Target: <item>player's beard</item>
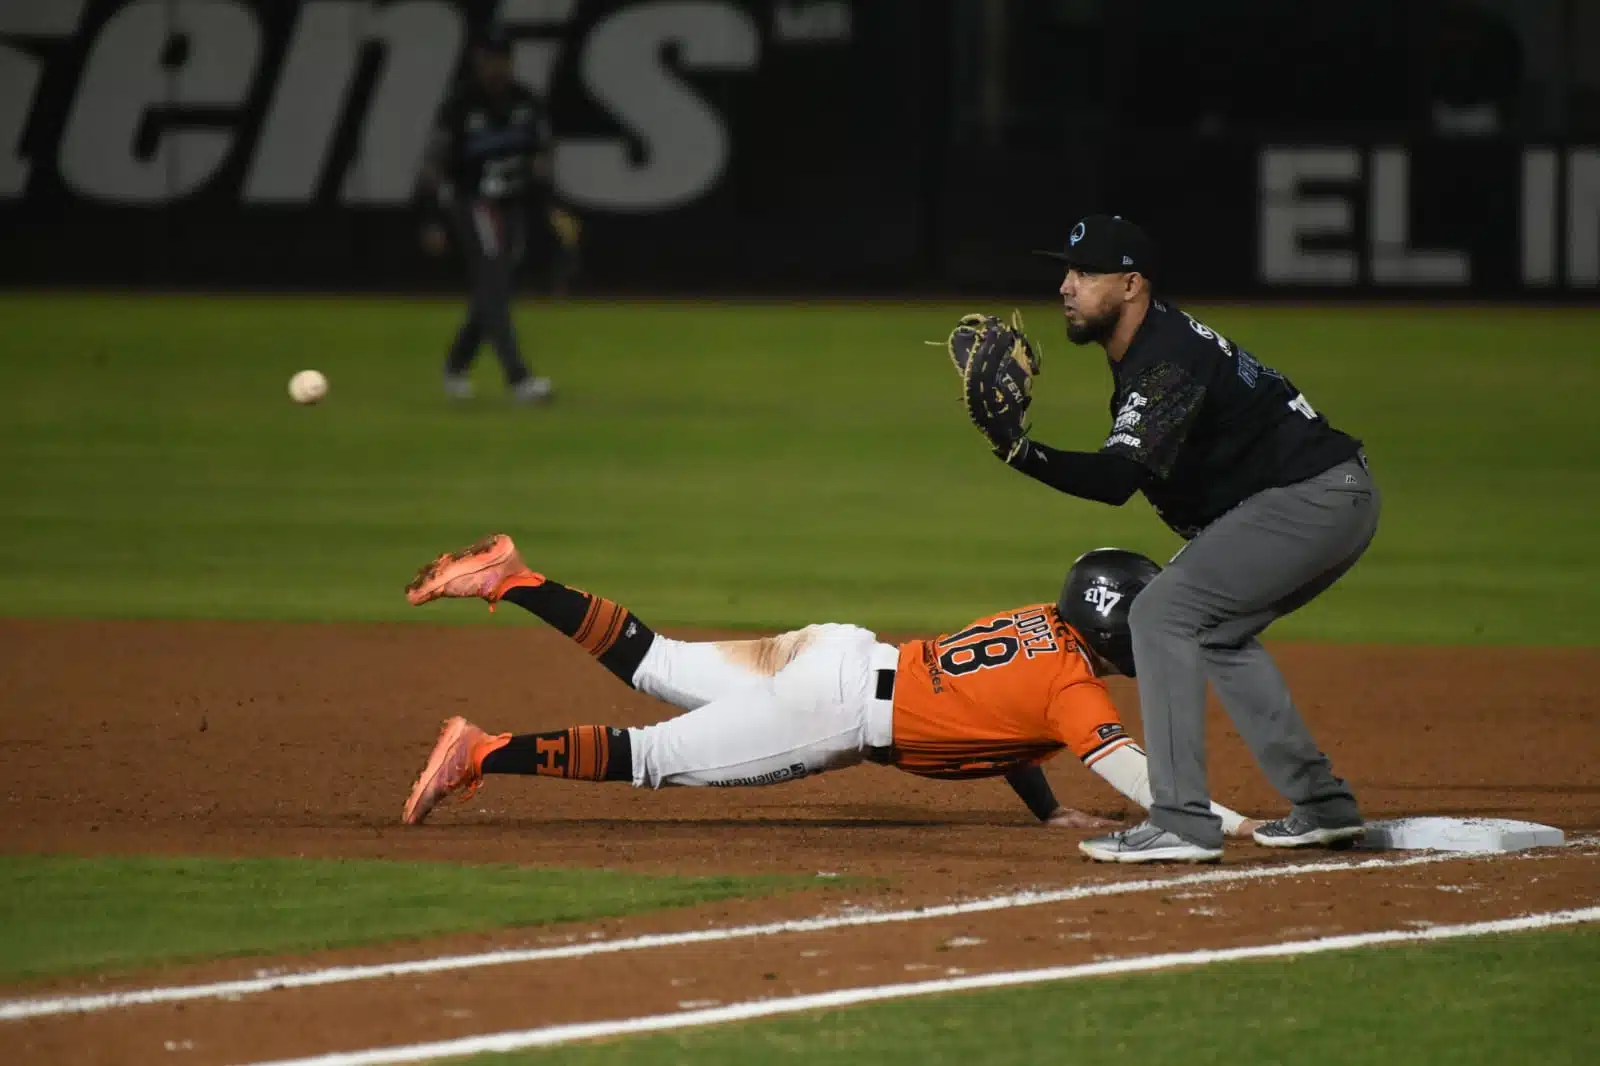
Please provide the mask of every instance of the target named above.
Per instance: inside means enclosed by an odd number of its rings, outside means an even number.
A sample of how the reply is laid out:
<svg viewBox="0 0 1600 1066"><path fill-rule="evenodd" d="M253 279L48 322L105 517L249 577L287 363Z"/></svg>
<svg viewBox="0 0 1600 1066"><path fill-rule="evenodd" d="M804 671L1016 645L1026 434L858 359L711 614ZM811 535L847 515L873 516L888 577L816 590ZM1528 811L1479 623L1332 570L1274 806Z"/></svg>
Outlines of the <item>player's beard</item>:
<svg viewBox="0 0 1600 1066"><path fill-rule="evenodd" d="M1114 309L1094 317L1085 317L1079 324L1067 319L1067 335L1070 342L1079 346L1095 343L1102 344L1111 337L1116 328L1120 316L1118 310Z"/></svg>

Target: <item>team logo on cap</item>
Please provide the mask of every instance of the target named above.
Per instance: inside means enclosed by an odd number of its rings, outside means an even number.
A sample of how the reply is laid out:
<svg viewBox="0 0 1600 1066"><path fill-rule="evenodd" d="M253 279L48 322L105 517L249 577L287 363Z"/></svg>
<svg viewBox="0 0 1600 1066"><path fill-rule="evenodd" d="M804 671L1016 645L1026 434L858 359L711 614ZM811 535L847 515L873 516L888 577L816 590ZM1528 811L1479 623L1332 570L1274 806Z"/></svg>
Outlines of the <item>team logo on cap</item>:
<svg viewBox="0 0 1600 1066"><path fill-rule="evenodd" d="M1086 230L1085 223L1080 221L1071 232L1069 239L1069 245L1075 246L1084 237Z"/></svg>

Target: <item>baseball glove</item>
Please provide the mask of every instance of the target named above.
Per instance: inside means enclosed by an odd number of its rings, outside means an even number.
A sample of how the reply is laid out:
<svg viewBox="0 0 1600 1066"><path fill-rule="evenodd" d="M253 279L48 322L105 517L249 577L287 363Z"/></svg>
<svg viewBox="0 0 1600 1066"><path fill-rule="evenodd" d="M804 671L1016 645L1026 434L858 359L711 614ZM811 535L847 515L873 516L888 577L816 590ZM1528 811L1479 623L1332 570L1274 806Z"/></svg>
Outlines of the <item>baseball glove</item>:
<svg viewBox="0 0 1600 1066"><path fill-rule="evenodd" d="M964 315L949 337L946 348L963 382L963 400L970 419L991 445L996 455L1008 462L1027 438L1027 411L1031 401L1032 378L1041 371L1040 359L1023 332L1020 314L1014 310L1010 326L995 316Z"/></svg>

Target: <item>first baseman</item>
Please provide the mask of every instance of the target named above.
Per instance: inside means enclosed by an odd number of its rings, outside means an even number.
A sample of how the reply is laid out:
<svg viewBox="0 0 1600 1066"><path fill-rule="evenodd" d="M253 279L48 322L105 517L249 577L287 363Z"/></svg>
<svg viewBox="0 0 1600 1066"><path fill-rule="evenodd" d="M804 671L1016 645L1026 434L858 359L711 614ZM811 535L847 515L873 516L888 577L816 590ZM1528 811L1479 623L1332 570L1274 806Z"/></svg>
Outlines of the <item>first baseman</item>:
<svg viewBox="0 0 1600 1066"><path fill-rule="evenodd" d="M1071 568L1061 600L999 612L937 639L890 645L854 625L816 625L762 640L694 643L663 637L618 603L559 583L526 567L510 537L500 534L426 564L406 589L415 606L443 597L515 602L572 639L622 682L686 712L641 729L586 724L545 733L492 735L460 717L447 720L404 808L403 822L418 825L448 794L472 795L487 774L533 774L584 780L628 782L638 787L772 785L871 760L934 779L1003 776L1041 822L1077 828L1110 828L1112 823L1059 806L1039 766L1066 748L1128 798L1148 808L1151 799L1144 753L1126 733L1100 675L1132 670L1127 611L1160 567L1135 553L1106 549L1086 554ZM1260 824L1216 805L1218 825L1242 836Z"/></svg>
<svg viewBox="0 0 1600 1066"><path fill-rule="evenodd" d="M1335 428L1285 376L1221 334L1153 294L1155 248L1140 228L1120 217L1096 215L1078 222L1058 258L1067 267L1059 289L1071 342L1104 347L1113 383L1110 432L1098 452L1062 451L1030 440L1022 420L1030 376L1011 358L997 364L1011 376L1000 379L1022 401L973 414L999 456L1017 470L1074 496L1120 506L1140 491L1187 544L1137 598L1129 617L1153 796L1148 823L1079 845L1089 857L1104 861L1209 861L1220 857L1225 829L1208 801L1204 726L1208 679L1269 780L1293 806L1289 814L1254 831L1257 844L1280 847L1346 844L1364 832L1357 801L1310 736L1275 663L1256 637L1272 622L1308 603L1354 566L1375 536L1381 506L1360 442ZM1031 352L1024 337L992 320L980 353ZM978 381L974 395L1006 398Z"/></svg>

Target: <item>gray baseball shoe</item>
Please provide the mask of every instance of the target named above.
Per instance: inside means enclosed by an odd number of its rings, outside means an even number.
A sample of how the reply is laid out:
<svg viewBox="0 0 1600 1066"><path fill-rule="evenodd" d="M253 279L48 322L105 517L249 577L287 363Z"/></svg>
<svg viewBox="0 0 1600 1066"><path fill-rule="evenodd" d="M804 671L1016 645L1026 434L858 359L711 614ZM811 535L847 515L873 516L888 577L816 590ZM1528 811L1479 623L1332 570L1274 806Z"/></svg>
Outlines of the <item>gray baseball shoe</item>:
<svg viewBox="0 0 1600 1066"><path fill-rule="evenodd" d="M1169 862L1186 863L1213 863L1222 860L1222 847L1204 847L1146 821L1135 827L1105 836L1081 841L1078 849L1090 859L1100 862L1135 863Z"/></svg>
<svg viewBox="0 0 1600 1066"><path fill-rule="evenodd" d="M1351 847L1364 835L1365 828L1362 822L1338 824L1323 824L1309 814L1295 809L1286 817L1266 822L1251 835L1259 846L1281 848L1326 847L1340 849Z"/></svg>

